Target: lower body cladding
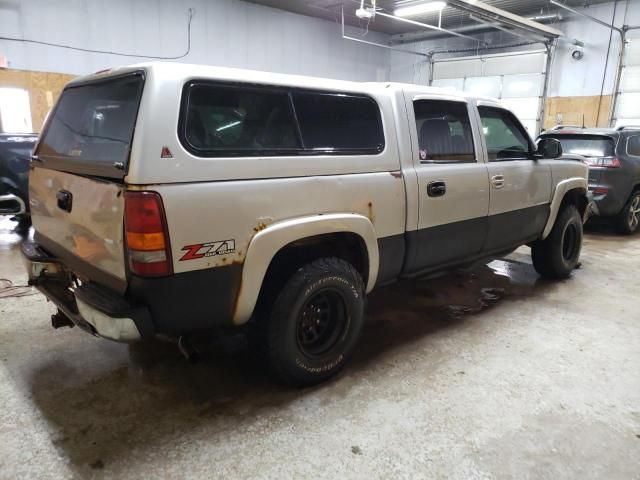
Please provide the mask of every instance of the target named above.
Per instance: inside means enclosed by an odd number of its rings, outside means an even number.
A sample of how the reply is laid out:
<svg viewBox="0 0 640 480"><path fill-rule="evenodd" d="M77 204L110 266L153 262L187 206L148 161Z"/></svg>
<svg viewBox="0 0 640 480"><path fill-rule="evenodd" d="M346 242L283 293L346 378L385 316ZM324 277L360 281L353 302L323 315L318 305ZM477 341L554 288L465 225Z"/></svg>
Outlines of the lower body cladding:
<svg viewBox="0 0 640 480"><path fill-rule="evenodd" d="M144 278L131 276L126 294L121 295L95 283L78 283L74 273L70 272L59 259L51 256L36 244L24 242L22 250L29 275L29 283L33 285L58 307L59 311L70 320L66 324L74 324L94 335L122 342L132 342L158 336L177 337L194 332L208 330L217 326L230 325L240 284L242 266L234 265L173 275L161 278Z"/></svg>

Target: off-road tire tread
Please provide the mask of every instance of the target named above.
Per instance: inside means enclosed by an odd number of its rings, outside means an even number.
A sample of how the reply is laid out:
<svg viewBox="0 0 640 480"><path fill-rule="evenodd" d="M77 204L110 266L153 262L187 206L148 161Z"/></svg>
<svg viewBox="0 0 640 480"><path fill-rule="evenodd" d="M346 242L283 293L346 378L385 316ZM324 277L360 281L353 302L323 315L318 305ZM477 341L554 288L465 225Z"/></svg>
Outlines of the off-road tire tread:
<svg viewBox="0 0 640 480"><path fill-rule="evenodd" d="M259 321L260 341L263 342L264 352L273 373L283 382L290 385L301 387L319 383L338 373L347 362L353 350L343 352L343 358L335 368L323 373L312 373L301 370L293 371L287 366L286 359L282 358L283 352L277 347L278 338L285 326L283 319L288 318L291 313L291 307L308 284L325 276L340 276L349 281L359 294L363 302L365 301L365 287L360 273L349 263L341 259L333 257L329 257L316 260L299 268L286 282L272 303L270 312L265 312ZM358 337L362 319L354 323L358 331L353 333ZM350 346L354 347L355 339ZM364 317L364 304L362 310Z"/></svg>
<svg viewBox="0 0 640 480"><path fill-rule="evenodd" d="M532 262L535 269L542 277L552 279L561 279L568 278L571 274L573 268L567 268L562 258L562 235L564 226L573 216L577 220L580 226L580 232L579 239L581 244L582 240L582 223L579 212L574 204L568 204L559 212L555 223L548 237L544 240L539 240L534 243L531 248Z"/></svg>

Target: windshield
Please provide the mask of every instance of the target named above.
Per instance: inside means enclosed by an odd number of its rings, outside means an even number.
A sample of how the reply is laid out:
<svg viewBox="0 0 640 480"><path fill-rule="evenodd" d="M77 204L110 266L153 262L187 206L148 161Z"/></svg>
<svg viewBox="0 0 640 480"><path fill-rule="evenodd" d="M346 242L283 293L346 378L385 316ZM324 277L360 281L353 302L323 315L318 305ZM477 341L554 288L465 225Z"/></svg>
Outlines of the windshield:
<svg viewBox="0 0 640 480"><path fill-rule="evenodd" d="M64 90L48 124L38 147L37 155L40 160L49 167L79 173L110 177L122 178L126 170L144 79L141 72L134 73L100 82L70 87Z"/></svg>
<svg viewBox="0 0 640 480"><path fill-rule="evenodd" d="M570 135L559 135L555 136L545 136L545 138L555 138L561 142L563 153L581 155L587 157L609 157L615 155L615 145L613 139L605 136L579 135L574 136Z"/></svg>

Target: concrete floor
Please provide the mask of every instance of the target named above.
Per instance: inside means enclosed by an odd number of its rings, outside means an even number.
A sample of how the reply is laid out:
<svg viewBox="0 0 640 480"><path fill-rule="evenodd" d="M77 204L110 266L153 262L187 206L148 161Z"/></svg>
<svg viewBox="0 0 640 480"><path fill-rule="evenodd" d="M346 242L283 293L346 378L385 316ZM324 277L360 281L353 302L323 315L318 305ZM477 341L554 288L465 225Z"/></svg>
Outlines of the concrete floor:
<svg viewBox="0 0 640 480"><path fill-rule="evenodd" d="M395 286L378 291L370 300L368 322L354 360L338 379L313 389L298 391L276 386L255 363L238 336L218 341L207 350L201 363L189 366L171 344L128 346L90 337L77 329L52 330L48 322L52 308L41 295L0 299L0 479L109 477L146 478L573 478L640 479L640 301L637 288L640 269L640 236L625 238L606 232L593 232L586 236L582 268L569 280L555 284L540 280L531 267L527 248L473 272ZM26 281L18 253L19 237L11 232L12 223L0 220L0 276L19 284Z"/></svg>

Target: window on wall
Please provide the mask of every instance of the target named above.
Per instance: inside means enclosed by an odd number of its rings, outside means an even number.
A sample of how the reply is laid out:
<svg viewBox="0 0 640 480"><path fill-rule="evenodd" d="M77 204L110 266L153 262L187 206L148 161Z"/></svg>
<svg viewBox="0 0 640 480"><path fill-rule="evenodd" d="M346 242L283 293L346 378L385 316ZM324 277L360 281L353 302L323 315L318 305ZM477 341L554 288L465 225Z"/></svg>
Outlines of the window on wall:
<svg viewBox="0 0 640 480"><path fill-rule="evenodd" d="M384 137L378 104L372 99L365 96L319 92L301 91L285 88L226 85L207 82L196 82L186 85L181 116L180 137L187 148L197 155L206 157L227 156L305 155L322 154L377 154L384 149Z"/></svg>
<svg viewBox="0 0 640 480"><path fill-rule="evenodd" d="M530 158L531 144L525 130L512 113L506 110L490 107L479 107L478 109L480 114L483 130L487 146L489 161L525 160Z"/></svg>
<svg viewBox="0 0 640 480"><path fill-rule="evenodd" d="M473 138L468 111L466 103L461 102L434 100L419 100L414 102L414 110L418 135L419 150L418 154L420 162L427 163L437 163L476 162L475 156Z"/></svg>
<svg viewBox="0 0 640 480"><path fill-rule="evenodd" d="M0 88L0 132L7 133L33 133L29 94L27 90L16 88Z"/></svg>

